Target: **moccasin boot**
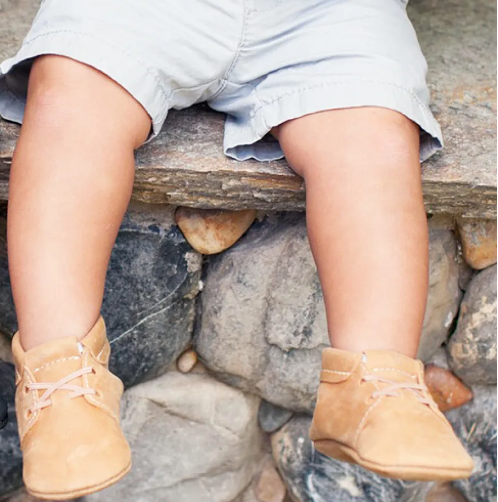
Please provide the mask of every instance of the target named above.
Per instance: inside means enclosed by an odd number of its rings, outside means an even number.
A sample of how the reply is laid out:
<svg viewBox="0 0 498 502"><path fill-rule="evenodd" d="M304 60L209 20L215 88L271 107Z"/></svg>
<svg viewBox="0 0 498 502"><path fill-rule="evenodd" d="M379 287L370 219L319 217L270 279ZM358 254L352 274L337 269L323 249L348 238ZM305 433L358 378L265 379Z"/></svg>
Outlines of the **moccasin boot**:
<svg viewBox="0 0 498 502"><path fill-rule="evenodd" d="M315 411L309 433L315 449L326 455L336 459L357 464L383 476L411 480L450 480L469 477L473 469L473 462L454 433L451 426L432 399L424 382L424 367L422 362L394 352L384 351L367 351L363 353L355 353L326 347L322 352L322 367Z"/></svg>
<svg viewBox="0 0 498 502"><path fill-rule="evenodd" d="M103 319L99 319L88 335L78 343L77 337L67 337L47 342L25 352L21 346L18 333L13 340L13 352L16 368L16 409L23 456L23 476L26 487L31 494L42 499L65 500L80 497L107 487L123 477L131 468L131 452L119 424L120 399L123 392L123 383L107 369L110 352Z"/></svg>

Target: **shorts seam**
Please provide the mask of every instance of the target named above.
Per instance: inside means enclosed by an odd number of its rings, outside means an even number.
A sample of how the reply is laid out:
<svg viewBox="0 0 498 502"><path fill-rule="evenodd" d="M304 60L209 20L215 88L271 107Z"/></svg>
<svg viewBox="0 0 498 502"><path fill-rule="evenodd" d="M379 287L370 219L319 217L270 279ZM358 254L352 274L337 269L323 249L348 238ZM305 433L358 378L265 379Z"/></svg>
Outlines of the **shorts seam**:
<svg viewBox="0 0 498 502"><path fill-rule="evenodd" d="M242 30L241 37L239 42L234 56L228 68L221 78L222 84L220 88L210 99L211 100L215 99L226 87L230 83L229 77L239 59L241 50L245 42L247 33L247 22L249 15L249 9L247 5L247 0L243 0L243 17Z"/></svg>
<svg viewBox="0 0 498 502"><path fill-rule="evenodd" d="M338 85L344 85L352 82L355 83L361 82L370 83L378 83L388 85L404 92L413 98L418 105L427 111L432 121L436 122L429 107L422 102L418 96L411 91L400 85L394 83L376 79L357 79L353 80L347 81L342 80L337 82L333 81L324 82L324 83L311 86L304 86L282 94L269 101L263 102L260 99L261 106L253 110L250 115L251 119L255 118L260 111L266 107L288 96L305 91L323 87Z"/></svg>
<svg viewBox="0 0 498 502"><path fill-rule="evenodd" d="M92 34L71 30L57 30L55 31L45 32L26 41L21 45L26 46L41 38L56 34L65 33L83 36L105 44L120 52L123 55L130 58L143 67L148 75L153 78L156 83L163 94L164 98L169 102L170 101L172 92L168 93L159 78L152 73L148 65L129 52L109 41Z"/></svg>

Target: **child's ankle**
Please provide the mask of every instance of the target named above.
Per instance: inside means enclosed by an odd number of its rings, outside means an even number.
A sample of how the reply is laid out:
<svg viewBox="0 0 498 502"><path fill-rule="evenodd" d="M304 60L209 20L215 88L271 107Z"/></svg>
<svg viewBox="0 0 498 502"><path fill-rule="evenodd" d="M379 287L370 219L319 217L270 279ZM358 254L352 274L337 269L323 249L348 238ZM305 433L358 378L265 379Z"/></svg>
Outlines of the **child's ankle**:
<svg viewBox="0 0 498 502"><path fill-rule="evenodd" d="M362 340L354 341L356 340L342 341L337 343L332 342L331 346L334 348L344 350L350 352L355 352L359 353L372 350L381 351L389 351L398 353L412 358L416 358L418 348L415 344L401 340L397 342L373 339L366 341Z"/></svg>
<svg viewBox="0 0 498 502"><path fill-rule="evenodd" d="M45 343L55 340L70 337L76 337L79 341L85 337L95 324L95 320L90 319L90 321L81 319L77 319L69 321L62 321L55 322L51 325L46 324L32 329L28 328L24 330L20 329L20 339L23 349L27 351Z"/></svg>

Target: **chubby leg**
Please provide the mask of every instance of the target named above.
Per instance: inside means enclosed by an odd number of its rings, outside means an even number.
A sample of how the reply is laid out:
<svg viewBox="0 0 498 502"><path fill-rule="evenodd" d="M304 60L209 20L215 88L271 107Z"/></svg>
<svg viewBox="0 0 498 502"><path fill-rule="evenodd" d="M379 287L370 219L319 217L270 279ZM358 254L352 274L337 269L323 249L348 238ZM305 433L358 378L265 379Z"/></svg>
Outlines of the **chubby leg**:
<svg viewBox="0 0 498 502"><path fill-rule="evenodd" d="M331 343L333 347L354 351L375 349L396 351L412 357L416 355L425 309L428 285L428 233L422 195L419 156L419 132L417 126L397 112L378 108L358 108L329 111L310 115L282 124L275 133L292 168L306 180L307 220L310 243L317 266L324 295Z"/></svg>
<svg viewBox="0 0 498 502"><path fill-rule="evenodd" d="M417 126L398 113L380 108L360 108L326 112L308 116L282 125L277 134L290 165L305 178L307 198L307 217L310 242L317 265L324 295L332 347L323 348L319 389L309 435L318 451L333 458L356 463L383 476L419 480L449 480L470 476L474 465L430 395L424 383L423 366L415 358L426 305L428 282L428 230L422 195L419 159L419 132Z"/></svg>
<svg viewBox="0 0 498 502"><path fill-rule="evenodd" d="M150 118L142 107L120 86L96 70L70 59L57 56L43 56L35 61L31 72L26 113L12 165L8 219L8 244L10 271L22 345L26 350L51 339L69 336L82 337L93 327L100 312L107 266L111 250L130 197L134 176L134 150L145 140L150 129Z"/></svg>
<svg viewBox="0 0 498 502"><path fill-rule="evenodd" d="M123 389L122 383L108 371L109 347L103 322L99 317L109 256L122 218L130 197L134 175L134 151L146 138L150 128L150 120L146 112L125 90L96 70L67 58L49 56L36 59L31 72L25 119L13 161L8 218L8 246L11 277L19 327L12 344L17 373L16 411L23 454L23 479L29 492L40 499L65 500L77 498L104 488L122 478L131 468L131 452L119 424L119 404Z"/></svg>

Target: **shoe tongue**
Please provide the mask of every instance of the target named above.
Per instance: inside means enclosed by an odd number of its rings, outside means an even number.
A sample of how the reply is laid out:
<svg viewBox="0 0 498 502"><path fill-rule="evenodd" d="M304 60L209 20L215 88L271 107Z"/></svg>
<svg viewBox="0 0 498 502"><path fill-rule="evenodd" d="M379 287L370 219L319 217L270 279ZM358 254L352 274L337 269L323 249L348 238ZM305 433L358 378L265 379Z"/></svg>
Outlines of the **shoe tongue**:
<svg viewBox="0 0 498 502"><path fill-rule="evenodd" d="M25 352L24 361L25 366L33 373L37 381L56 381L64 377L68 374L81 368L81 359L80 346L76 337L65 337L46 342Z"/></svg>
<svg viewBox="0 0 498 502"><path fill-rule="evenodd" d="M403 382L410 381L411 377L417 378L423 368L422 363L418 360L409 357L399 353L388 351L365 351L363 358L363 363L370 372L377 376L398 382Z"/></svg>

